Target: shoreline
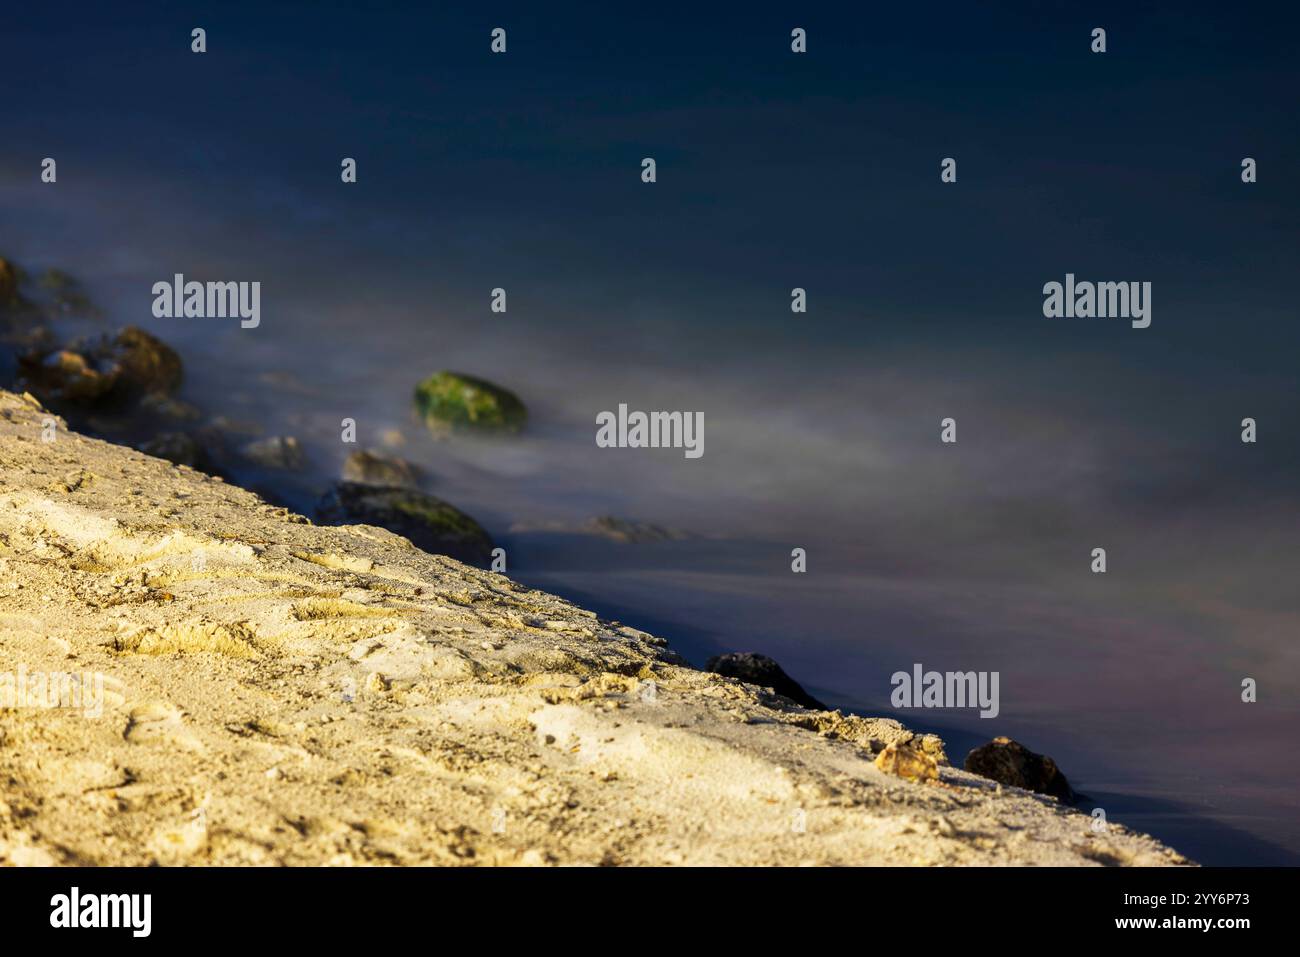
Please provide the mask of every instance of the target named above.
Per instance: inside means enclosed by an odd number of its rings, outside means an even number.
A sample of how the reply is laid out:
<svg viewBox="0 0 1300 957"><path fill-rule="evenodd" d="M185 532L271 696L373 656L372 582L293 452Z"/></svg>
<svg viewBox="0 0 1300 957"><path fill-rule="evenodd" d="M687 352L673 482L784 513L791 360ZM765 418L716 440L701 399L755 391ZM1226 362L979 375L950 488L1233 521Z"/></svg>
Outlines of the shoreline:
<svg viewBox="0 0 1300 957"><path fill-rule="evenodd" d="M98 672L105 676L104 715L93 721L62 708L0 710L5 785L0 792L0 861L54 864L467 864L1188 864L1180 854L1113 821L1104 829L1057 802L941 764L934 781L919 784L881 771L874 759L891 744L907 748L921 741L895 720L806 710L754 686L684 666L666 642L490 572L421 552L404 539L372 526L319 526L216 478L64 429L42 443L45 412L31 399L0 392L0 565L6 657L33 670Z"/></svg>

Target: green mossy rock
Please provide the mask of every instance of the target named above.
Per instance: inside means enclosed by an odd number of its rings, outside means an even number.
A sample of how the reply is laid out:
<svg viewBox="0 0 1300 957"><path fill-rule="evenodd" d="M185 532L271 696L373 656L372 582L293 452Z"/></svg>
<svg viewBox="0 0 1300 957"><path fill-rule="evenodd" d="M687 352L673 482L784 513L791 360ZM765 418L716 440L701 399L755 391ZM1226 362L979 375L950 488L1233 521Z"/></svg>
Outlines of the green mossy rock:
<svg viewBox="0 0 1300 957"><path fill-rule="evenodd" d="M464 562L485 567L490 561L493 544L485 530L473 519L441 499L409 488L382 487L344 481L335 484L317 506L317 518L324 524L366 524L379 526L409 539L418 547L428 552L446 555Z"/></svg>
<svg viewBox="0 0 1300 957"><path fill-rule="evenodd" d="M528 413L521 400L512 393L484 380L453 372L444 371L428 377L415 388L415 405L417 412L431 431L442 432L454 428L515 432L523 428Z"/></svg>

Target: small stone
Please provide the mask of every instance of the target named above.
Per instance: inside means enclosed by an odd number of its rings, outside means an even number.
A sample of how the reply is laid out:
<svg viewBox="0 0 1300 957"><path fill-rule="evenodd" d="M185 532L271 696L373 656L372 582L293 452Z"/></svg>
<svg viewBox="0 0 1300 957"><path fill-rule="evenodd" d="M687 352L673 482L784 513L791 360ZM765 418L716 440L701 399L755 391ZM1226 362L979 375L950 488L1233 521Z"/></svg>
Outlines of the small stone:
<svg viewBox="0 0 1300 957"><path fill-rule="evenodd" d="M949 764L944 747L944 742L935 734L924 734L915 739L914 744L927 754L934 758L938 765L945 766Z"/></svg>
<svg viewBox="0 0 1300 957"><path fill-rule="evenodd" d="M938 780L938 770L936 760L929 755L908 745L889 744L875 759L875 766L882 771L915 783L931 780Z"/></svg>

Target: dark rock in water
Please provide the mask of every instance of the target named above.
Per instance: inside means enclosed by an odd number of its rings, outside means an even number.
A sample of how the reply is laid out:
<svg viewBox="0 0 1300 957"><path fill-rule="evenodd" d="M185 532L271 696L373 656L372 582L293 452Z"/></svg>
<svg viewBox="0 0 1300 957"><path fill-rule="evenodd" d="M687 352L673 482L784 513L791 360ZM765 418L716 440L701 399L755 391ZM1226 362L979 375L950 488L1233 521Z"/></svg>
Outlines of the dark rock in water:
<svg viewBox="0 0 1300 957"><path fill-rule="evenodd" d="M50 352L58 348L58 338L50 328L44 324L38 315L32 315L30 319L24 319L21 314L6 314L0 311L0 341L13 348L15 360L18 356L31 352Z"/></svg>
<svg viewBox="0 0 1300 957"><path fill-rule="evenodd" d="M263 435L265 431L261 424L254 421L233 419L224 415L217 415L211 419L207 427L233 441L239 437L255 437Z"/></svg>
<svg viewBox="0 0 1300 957"><path fill-rule="evenodd" d="M229 468L233 463L234 455L231 450L228 434L212 424L205 424L193 430L192 434L208 456L215 461L219 461Z"/></svg>
<svg viewBox="0 0 1300 957"><path fill-rule="evenodd" d="M585 530L617 542L628 543L643 543L681 540L689 537L679 531L648 523L638 522L606 515L592 518L584 525Z"/></svg>
<svg viewBox="0 0 1300 957"><path fill-rule="evenodd" d="M1031 751L1019 743L1006 737L997 737L987 744L973 749L965 760L965 770L1003 784L1053 796L1068 804L1075 803L1076 797L1067 780L1051 758Z"/></svg>
<svg viewBox="0 0 1300 957"><path fill-rule="evenodd" d="M26 278L22 270L11 261L0 256L0 342L17 349L53 348L52 336L45 324L45 318L38 306L23 295L21 288Z"/></svg>
<svg viewBox="0 0 1300 957"><path fill-rule="evenodd" d="M161 421L172 422L195 422L202 417L201 411L193 405L162 393L151 393L141 398L138 404L139 411Z"/></svg>
<svg viewBox="0 0 1300 957"><path fill-rule="evenodd" d="M37 362L32 352L19 359L26 381L31 391L42 400L56 405L64 403L94 404L106 398L113 390L116 380L114 374L99 369L85 356L78 352L64 349L43 354Z"/></svg>
<svg viewBox="0 0 1300 957"><path fill-rule="evenodd" d="M88 298L79 281L64 271L57 269L49 269L41 276L40 285L52 298L50 305L56 311L63 314L93 318L102 318L102 311Z"/></svg>
<svg viewBox="0 0 1300 957"><path fill-rule="evenodd" d="M0 256L0 310L15 310L25 308L28 304L21 294L19 288L23 278L22 271L9 260Z"/></svg>
<svg viewBox="0 0 1300 957"><path fill-rule="evenodd" d="M138 328L127 326L111 336L75 341L58 350L38 349L30 351L19 359L25 384L39 399L54 404L94 405L133 400L147 393L171 394L180 386L183 365L176 352L152 335Z"/></svg>
<svg viewBox="0 0 1300 957"><path fill-rule="evenodd" d="M386 487L414 489L418 487L419 477L417 468L406 460L373 451L355 451L348 456L342 470L342 481L358 484Z"/></svg>
<svg viewBox="0 0 1300 957"><path fill-rule="evenodd" d="M113 337L101 339L92 349L91 356L116 376L116 390L136 397L148 393L170 394L178 388L182 379L182 363L178 354L170 347L152 335L136 327L126 326Z"/></svg>
<svg viewBox="0 0 1300 957"><path fill-rule="evenodd" d="M243 446L240 451L244 457L264 467L284 471L298 471L304 467L306 460L301 446L297 439L291 436L274 436L256 440Z"/></svg>
<svg viewBox="0 0 1300 957"><path fill-rule="evenodd" d="M194 437L181 432L162 432L140 445L139 450L149 455L168 460L177 465L185 465L192 468L207 470L209 464L201 445Z"/></svg>
<svg viewBox="0 0 1300 957"><path fill-rule="evenodd" d="M437 434L453 428L466 428L482 430L515 432L522 428L527 418L526 408L520 399L512 393L484 380L453 372L441 372L427 378L415 388L415 409L428 427Z"/></svg>
<svg viewBox="0 0 1300 957"><path fill-rule="evenodd" d="M705 670L738 679L744 682L767 688L805 707L820 710L829 710L826 705L811 696L771 658L758 653L729 653L709 659Z"/></svg>
<svg viewBox="0 0 1300 957"><path fill-rule="evenodd" d="M449 504L433 496L411 489L373 486L350 482L338 482L322 499L317 508L317 518L325 524L367 524L379 526L409 539L418 547L428 552L446 555L466 563L485 566L489 563L493 544L485 530L474 520Z"/></svg>

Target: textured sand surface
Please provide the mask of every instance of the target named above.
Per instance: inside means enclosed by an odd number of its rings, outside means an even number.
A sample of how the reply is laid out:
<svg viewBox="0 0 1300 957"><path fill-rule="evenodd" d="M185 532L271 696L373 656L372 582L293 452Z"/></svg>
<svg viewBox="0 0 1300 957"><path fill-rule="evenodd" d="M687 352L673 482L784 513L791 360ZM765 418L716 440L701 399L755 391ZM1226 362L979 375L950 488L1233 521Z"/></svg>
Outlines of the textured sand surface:
<svg viewBox="0 0 1300 957"><path fill-rule="evenodd" d="M130 450L57 429L54 442L41 441L45 413L31 400L0 392L0 672L103 674L103 714L70 707L0 707L0 862L24 864L1138 864L1187 863L1160 843L1115 824L1097 834L1089 817L946 766L939 781L916 785L877 770L871 759L885 744L913 738L898 722L802 710L751 686L681 666L664 642L498 576L415 550L406 540L371 526L317 527L238 488Z"/></svg>

